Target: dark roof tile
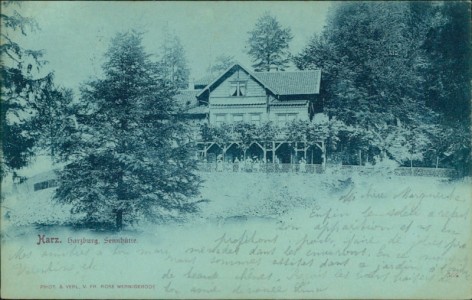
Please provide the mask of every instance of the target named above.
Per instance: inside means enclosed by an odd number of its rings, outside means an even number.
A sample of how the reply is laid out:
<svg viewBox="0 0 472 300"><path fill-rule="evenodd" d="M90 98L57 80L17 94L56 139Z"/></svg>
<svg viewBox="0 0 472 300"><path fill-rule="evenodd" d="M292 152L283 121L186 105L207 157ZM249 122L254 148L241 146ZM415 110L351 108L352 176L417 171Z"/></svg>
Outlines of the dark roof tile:
<svg viewBox="0 0 472 300"><path fill-rule="evenodd" d="M285 96L292 95L302 95L319 94L321 75L321 70L276 72L252 72L239 64L234 64L219 76L213 78L213 80L208 76L198 80L200 86L207 84L196 97L199 97L212 86L219 84L219 79L223 76L239 67L248 73L261 84L263 85L273 93L277 95L281 95Z"/></svg>
<svg viewBox="0 0 472 300"><path fill-rule="evenodd" d="M193 107L199 104L198 103L196 96L199 92L199 90L182 90L172 98L177 102L179 106L183 108L188 107Z"/></svg>
<svg viewBox="0 0 472 300"><path fill-rule="evenodd" d="M263 83L280 95L294 95L319 94L320 80L321 73L320 70L314 70L312 71L279 72L260 72L252 73L253 76L257 78Z"/></svg>

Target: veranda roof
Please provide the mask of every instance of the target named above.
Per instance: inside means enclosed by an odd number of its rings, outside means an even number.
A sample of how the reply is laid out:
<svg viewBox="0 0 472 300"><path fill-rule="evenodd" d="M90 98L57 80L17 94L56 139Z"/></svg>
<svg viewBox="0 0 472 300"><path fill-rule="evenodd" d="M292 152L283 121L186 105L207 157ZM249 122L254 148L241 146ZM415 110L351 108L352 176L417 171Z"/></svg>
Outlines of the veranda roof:
<svg viewBox="0 0 472 300"><path fill-rule="evenodd" d="M308 104L308 100L288 100L284 101L274 100L270 102L271 107L272 106L304 106Z"/></svg>
<svg viewBox="0 0 472 300"><path fill-rule="evenodd" d="M196 96L199 92L198 90L182 90L172 98L177 102L177 104L180 106L184 108L185 107L189 107L197 105L198 103Z"/></svg>
<svg viewBox="0 0 472 300"><path fill-rule="evenodd" d="M199 105L196 95L199 93L199 90L183 90L173 97L177 104L180 108L184 109L186 114L204 114L208 112L208 108L207 106Z"/></svg>

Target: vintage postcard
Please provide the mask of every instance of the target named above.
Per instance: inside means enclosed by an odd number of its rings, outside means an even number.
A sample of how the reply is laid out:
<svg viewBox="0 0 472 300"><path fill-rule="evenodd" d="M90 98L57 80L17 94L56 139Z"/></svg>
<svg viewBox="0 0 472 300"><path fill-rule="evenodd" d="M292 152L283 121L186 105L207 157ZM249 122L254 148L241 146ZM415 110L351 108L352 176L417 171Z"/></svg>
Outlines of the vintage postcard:
<svg viewBox="0 0 472 300"><path fill-rule="evenodd" d="M471 61L470 3L466 1L313 2L139 1L93 2L1 1L1 298L9 299L468 299L472 298Z"/></svg>

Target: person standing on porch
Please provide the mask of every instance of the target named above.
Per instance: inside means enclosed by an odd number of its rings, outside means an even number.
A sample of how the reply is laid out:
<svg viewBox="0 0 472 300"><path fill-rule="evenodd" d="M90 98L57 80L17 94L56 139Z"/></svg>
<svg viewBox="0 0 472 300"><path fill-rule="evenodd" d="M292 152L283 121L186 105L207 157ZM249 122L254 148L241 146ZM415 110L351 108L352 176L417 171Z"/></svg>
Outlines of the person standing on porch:
<svg viewBox="0 0 472 300"><path fill-rule="evenodd" d="M252 171L252 162L253 162L251 158L249 157L248 156L245 163L246 171L248 172Z"/></svg>
<svg viewBox="0 0 472 300"><path fill-rule="evenodd" d="M260 163L258 158L256 157L255 157L253 165L254 166L253 169L254 172L259 172L260 170Z"/></svg>
<svg viewBox="0 0 472 300"><path fill-rule="evenodd" d="M234 172L238 172L239 170L239 164L240 162L237 156L234 160L233 169Z"/></svg>
<svg viewBox="0 0 472 300"><path fill-rule="evenodd" d="M307 167L305 159L302 157L300 161L300 171L303 172L307 172L306 167Z"/></svg>
<svg viewBox="0 0 472 300"><path fill-rule="evenodd" d="M217 170L218 172L222 172L223 170L223 166L222 155L218 155L217 160Z"/></svg>
<svg viewBox="0 0 472 300"><path fill-rule="evenodd" d="M273 163L273 166L274 172L278 172L278 171L279 165L278 167L279 161L278 156L275 156Z"/></svg>
<svg viewBox="0 0 472 300"><path fill-rule="evenodd" d="M245 171L246 167L245 161L243 157L241 155L240 164L240 169L241 171Z"/></svg>

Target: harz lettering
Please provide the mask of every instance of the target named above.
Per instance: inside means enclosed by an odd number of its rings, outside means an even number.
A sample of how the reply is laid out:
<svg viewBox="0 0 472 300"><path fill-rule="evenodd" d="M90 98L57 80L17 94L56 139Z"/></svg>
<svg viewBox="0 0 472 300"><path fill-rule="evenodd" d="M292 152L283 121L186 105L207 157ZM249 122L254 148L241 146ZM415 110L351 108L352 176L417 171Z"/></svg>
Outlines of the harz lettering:
<svg viewBox="0 0 472 300"><path fill-rule="evenodd" d="M61 243L60 239L57 237L47 237L43 234L44 235L39 235L38 233L38 240L37 245L43 244L60 243Z"/></svg>

